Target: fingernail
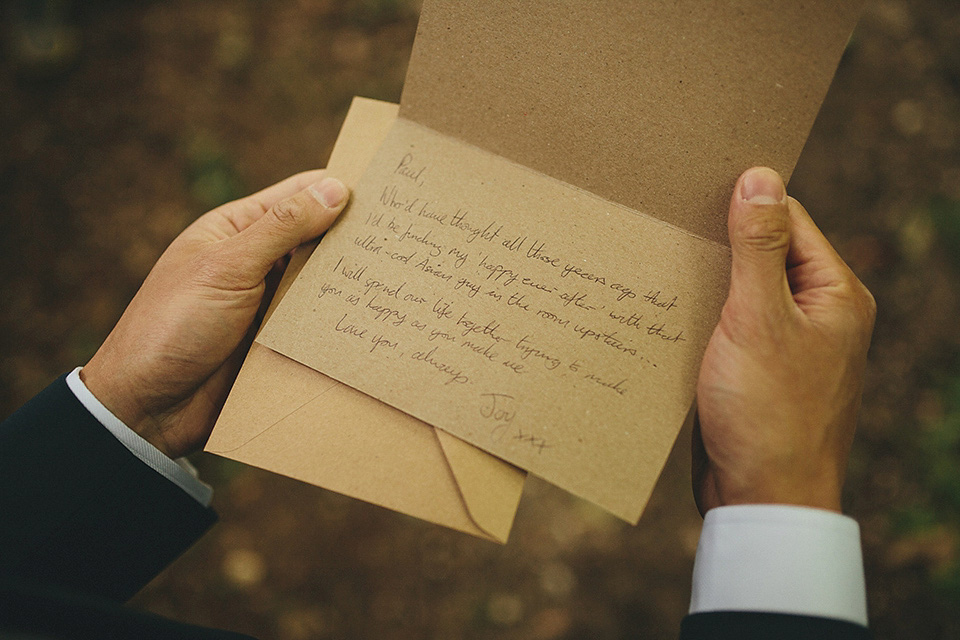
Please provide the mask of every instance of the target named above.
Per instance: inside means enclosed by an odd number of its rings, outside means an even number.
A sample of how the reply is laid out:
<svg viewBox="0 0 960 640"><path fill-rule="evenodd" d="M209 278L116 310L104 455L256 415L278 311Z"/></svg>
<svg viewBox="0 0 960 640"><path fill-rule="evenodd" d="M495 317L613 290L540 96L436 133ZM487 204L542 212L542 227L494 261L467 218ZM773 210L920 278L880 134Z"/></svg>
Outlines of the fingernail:
<svg viewBox="0 0 960 640"><path fill-rule="evenodd" d="M319 203L328 208L335 208L341 204L345 199L347 195L347 188L339 179L328 177L307 188Z"/></svg>
<svg viewBox="0 0 960 640"><path fill-rule="evenodd" d="M742 199L750 204L761 205L782 204L786 199L786 191L783 181L778 173L771 169L763 167L749 169L741 178L740 193Z"/></svg>

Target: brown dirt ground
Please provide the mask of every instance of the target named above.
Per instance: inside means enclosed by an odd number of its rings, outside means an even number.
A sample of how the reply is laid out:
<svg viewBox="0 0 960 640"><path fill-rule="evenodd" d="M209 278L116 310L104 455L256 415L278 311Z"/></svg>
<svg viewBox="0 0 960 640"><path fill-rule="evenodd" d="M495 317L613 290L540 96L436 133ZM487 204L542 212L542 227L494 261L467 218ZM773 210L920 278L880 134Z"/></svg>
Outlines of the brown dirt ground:
<svg viewBox="0 0 960 640"><path fill-rule="evenodd" d="M5 416L56 376L89 359L167 243L192 219L222 199L240 196L303 169L323 165L353 94L397 101L416 24L416 7L396 0L157 1L142 3L102 0L76 10L81 53L61 69L29 70L8 50L0 62L0 411ZM215 504L223 520L214 530L134 599L135 606L191 622L220 626L268 638L674 638L688 600L690 570L700 524L689 490L689 434L684 432L639 526L630 527L538 480L529 482L509 545L500 547L255 469L200 454L195 462L217 489ZM938 514L929 526L903 530L897 515L933 502L918 443L946 414L938 384L959 374L957 247L948 242L930 205L932 197L960 200L960 7L952 0L873 0L857 29L790 186L877 298L880 310L847 492L848 509L862 524L872 624L878 638L950 638L960 636L959 592L943 588L944 577L957 571L957 521ZM956 450L936 458L956 462Z"/></svg>

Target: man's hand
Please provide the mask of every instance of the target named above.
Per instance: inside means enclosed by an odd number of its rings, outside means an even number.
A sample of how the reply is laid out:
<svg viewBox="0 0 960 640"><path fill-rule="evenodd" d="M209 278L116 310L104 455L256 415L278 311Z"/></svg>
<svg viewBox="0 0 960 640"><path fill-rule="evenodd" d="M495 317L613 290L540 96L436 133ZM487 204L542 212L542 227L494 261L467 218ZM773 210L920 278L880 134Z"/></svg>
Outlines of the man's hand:
<svg viewBox="0 0 960 640"><path fill-rule="evenodd" d="M222 206L201 217L177 237L160 258L112 332L80 374L87 387L118 418L169 457L176 458L200 448L208 438L252 338L252 325L266 302L266 278L276 263L297 246L318 236L331 225L346 203L348 191L338 179L325 178L322 170L299 174L246 198Z"/></svg>
<svg viewBox="0 0 960 640"><path fill-rule="evenodd" d="M744 173L736 185L730 206L728 225L733 257L730 291L718 325L707 347L698 380L693 470L695 495L701 514L718 505L768 503L803 505L839 511L842 487L860 403L863 373L875 314L874 299L823 236L802 206L787 195L781 178L771 169L755 168Z"/></svg>

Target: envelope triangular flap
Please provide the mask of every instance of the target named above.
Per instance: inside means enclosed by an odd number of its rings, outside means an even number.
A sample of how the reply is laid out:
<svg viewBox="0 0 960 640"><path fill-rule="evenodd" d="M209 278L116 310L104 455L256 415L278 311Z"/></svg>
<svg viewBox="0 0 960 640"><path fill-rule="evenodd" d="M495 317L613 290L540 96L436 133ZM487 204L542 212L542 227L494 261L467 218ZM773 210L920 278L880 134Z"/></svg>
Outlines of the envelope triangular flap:
<svg viewBox="0 0 960 640"><path fill-rule="evenodd" d="M500 542L506 542L518 507L526 474L514 472L501 460L493 456L478 455L478 449L466 442L437 428L435 434L440 444L470 517L476 525L493 539Z"/></svg>
<svg viewBox="0 0 960 640"><path fill-rule="evenodd" d="M486 0L479 2L428 0L424 6L403 94L400 115L618 203L643 212L709 239L726 244L725 211L734 177L757 163L771 166L789 178L850 33L864 4L863 0L649 0L630 2L619 0Z"/></svg>

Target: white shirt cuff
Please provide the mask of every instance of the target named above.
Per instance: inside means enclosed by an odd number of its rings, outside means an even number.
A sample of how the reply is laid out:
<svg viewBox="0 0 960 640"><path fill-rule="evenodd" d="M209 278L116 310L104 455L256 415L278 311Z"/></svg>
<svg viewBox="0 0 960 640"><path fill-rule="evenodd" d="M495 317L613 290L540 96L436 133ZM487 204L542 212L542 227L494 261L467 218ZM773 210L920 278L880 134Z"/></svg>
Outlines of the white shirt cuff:
<svg viewBox="0 0 960 640"><path fill-rule="evenodd" d="M706 515L695 560L690 614L717 611L745 611L795 614L843 620L867 627L866 595L859 527L855 520L837 513L814 508L780 505L736 505L711 509Z"/></svg>
<svg viewBox="0 0 960 640"><path fill-rule="evenodd" d="M78 367L69 374L66 379L67 385L84 407L133 454L155 471L175 484L205 507L209 506L212 498L212 488L199 480L196 469L184 458L174 460L168 457L122 422L91 393L80 378Z"/></svg>

